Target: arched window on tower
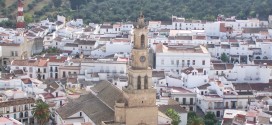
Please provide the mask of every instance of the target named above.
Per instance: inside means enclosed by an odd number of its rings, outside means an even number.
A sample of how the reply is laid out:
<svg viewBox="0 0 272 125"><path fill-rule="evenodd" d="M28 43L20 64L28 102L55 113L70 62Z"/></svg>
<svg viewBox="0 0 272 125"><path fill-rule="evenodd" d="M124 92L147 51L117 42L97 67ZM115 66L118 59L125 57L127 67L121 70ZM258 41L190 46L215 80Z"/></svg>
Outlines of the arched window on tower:
<svg viewBox="0 0 272 125"><path fill-rule="evenodd" d="M138 76L137 83L137 89L141 89L141 76Z"/></svg>
<svg viewBox="0 0 272 125"><path fill-rule="evenodd" d="M145 35L141 35L141 48L144 48L145 46Z"/></svg>
<svg viewBox="0 0 272 125"><path fill-rule="evenodd" d="M144 81L144 89L148 89L148 76L145 76Z"/></svg>

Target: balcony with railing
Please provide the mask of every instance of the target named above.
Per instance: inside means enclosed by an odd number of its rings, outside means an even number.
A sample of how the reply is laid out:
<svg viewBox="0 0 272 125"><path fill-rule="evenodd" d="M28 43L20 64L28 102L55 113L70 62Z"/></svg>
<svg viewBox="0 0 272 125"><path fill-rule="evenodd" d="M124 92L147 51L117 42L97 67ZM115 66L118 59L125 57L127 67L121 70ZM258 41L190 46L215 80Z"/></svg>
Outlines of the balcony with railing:
<svg viewBox="0 0 272 125"><path fill-rule="evenodd" d="M253 55L262 55L262 52L253 52Z"/></svg>
<svg viewBox="0 0 272 125"><path fill-rule="evenodd" d="M261 79L258 77L254 78L250 77L247 77L243 79L246 81L259 81Z"/></svg>
<svg viewBox="0 0 272 125"><path fill-rule="evenodd" d="M224 108L224 103L222 102L215 102L214 105L214 109L224 109L225 107Z"/></svg>

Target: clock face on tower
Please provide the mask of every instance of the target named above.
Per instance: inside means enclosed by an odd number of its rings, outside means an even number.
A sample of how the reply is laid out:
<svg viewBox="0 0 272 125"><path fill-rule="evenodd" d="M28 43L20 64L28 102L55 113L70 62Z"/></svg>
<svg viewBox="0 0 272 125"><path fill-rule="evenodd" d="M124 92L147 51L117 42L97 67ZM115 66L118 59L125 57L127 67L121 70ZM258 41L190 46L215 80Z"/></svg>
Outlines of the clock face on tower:
<svg viewBox="0 0 272 125"><path fill-rule="evenodd" d="M145 62L146 58L145 56L141 56L140 59L141 62Z"/></svg>

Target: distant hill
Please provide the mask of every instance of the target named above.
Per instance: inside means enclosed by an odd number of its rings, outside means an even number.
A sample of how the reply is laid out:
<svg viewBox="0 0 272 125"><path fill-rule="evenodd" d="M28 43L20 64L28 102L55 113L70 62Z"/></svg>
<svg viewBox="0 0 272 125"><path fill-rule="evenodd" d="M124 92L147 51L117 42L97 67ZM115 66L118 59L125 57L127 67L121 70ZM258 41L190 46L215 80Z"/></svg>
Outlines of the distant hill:
<svg viewBox="0 0 272 125"><path fill-rule="evenodd" d="M263 20L267 20L268 15L272 13L272 0L25 0L26 13L34 14L35 18L54 18L58 14L64 15L70 19L75 18L83 18L85 22L91 22L100 23L105 22L128 21L134 21L137 17L140 11L142 10L147 20L170 20L172 15L182 16L191 19L211 20L215 20L218 14L222 14L226 16L235 16L239 19L245 19L249 17L257 17ZM8 12L9 16L15 16L10 14L14 13L14 7L11 6L18 0L0 0L1 5L1 1L5 1L6 7L10 9ZM1 15L4 15L3 8L0 7Z"/></svg>

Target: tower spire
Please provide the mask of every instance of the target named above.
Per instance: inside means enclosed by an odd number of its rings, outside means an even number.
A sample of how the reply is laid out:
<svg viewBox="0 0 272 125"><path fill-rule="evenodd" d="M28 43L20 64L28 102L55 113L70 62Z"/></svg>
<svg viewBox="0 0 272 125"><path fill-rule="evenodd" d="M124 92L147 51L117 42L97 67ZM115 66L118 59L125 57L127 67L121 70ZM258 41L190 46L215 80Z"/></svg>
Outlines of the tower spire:
<svg viewBox="0 0 272 125"><path fill-rule="evenodd" d="M134 25L135 28L142 28L146 27L144 16L142 11L141 11L137 21Z"/></svg>
<svg viewBox="0 0 272 125"><path fill-rule="evenodd" d="M17 19L16 28L20 30L20 29L24 29L25 27L24 17L23 10L23 0L18 0L18 7L17 12L18 10L17 15Z"/></svg>

